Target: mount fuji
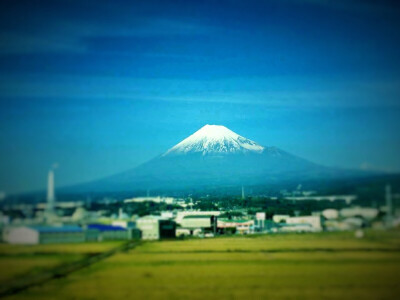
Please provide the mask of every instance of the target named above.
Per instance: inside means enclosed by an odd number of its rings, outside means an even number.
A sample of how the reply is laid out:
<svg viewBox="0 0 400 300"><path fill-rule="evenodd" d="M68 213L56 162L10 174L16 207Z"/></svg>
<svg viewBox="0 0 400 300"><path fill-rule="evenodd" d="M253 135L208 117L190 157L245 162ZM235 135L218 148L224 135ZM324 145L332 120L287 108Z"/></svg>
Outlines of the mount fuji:
<svg viewBox="0 0 400 300"><path fill-rule="evenodd" d="M127 171L99 180L77 186L75 190L82 192L116 192L121 191L125 192L149 189L168 190L197 189L205 187L212 188L246 185L266 185L287 182L298 182L306 180L343 178L359 174L359 172L335 169L322 166L288 153L278 148L263 146L232 131L224 126L218 125L206 125L164 153L145 163Z"/></svg>
<svg viewBox="0 0 400 300"><path fill-rule="evenodd" d="M216 125L205 125L205 126L167 151L163 156L164 157L170 155L177 155L195 153L202 153L202 155L214 155L255 152L256 153L262 153L265 148L255 142L245 138L235 133L224 126Z"/></svg>

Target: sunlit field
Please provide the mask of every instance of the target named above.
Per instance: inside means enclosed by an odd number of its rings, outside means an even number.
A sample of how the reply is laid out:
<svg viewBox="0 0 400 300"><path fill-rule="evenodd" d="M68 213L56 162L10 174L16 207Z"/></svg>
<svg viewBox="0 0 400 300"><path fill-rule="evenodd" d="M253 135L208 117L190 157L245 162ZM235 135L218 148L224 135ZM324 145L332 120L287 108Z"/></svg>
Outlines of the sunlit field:
<svg viewBox="0 0 400 300"><path fill-rule="evenodd" d="M212 239L198 239L179 241L146 242L127 252L119 253L103 261L71 274L67 277L53 280L9 297L8 299L186 299L189 297L197 299L262 299L393 299L400 293L400 246L399 239L400 232L367 232L363 239L356 239L352 233L293 234L240 237L224 237Z"/></svg>
<svg viewBox="0 0 400 300"><path fill-rule="evenodd" d="M0 283L5 286L11 280L24 276L35 276L41 272L47 270L51 270L52 268L84 258L85 256L103 252L118 246L122 242L109 242L105 243L94 243L72 244L44 245L35 245L31 246L23 245L16 245L0 244Z"/></svg>
<svg viewBox="0 0 400 300"><path fill-rule="evenodd" d="M87 243L65 244L59 244L37 245L18 245L0 244L0 255L32 254L84 254L97 253L105 251L113 248L123 243L119 241L113 241L111 242L100 242L102 243L95 242Z"/></svg>

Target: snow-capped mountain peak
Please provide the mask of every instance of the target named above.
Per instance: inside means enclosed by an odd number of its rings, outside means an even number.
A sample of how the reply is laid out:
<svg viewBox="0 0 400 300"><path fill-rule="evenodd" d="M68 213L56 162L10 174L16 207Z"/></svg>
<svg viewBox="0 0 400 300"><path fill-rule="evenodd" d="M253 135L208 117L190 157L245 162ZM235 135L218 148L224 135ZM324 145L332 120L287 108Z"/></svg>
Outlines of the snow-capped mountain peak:
<svg viewBox="0 0 400 300"><path fill-rule="evenodd" d="M261 153L263 152L265 148L253 141L239 135L222 125L209 125L207 124L193 134L176 145L166 152L163 156L171 154L200 153L204 155L209 154L217 154L240 153L252 152Z"/></svg>

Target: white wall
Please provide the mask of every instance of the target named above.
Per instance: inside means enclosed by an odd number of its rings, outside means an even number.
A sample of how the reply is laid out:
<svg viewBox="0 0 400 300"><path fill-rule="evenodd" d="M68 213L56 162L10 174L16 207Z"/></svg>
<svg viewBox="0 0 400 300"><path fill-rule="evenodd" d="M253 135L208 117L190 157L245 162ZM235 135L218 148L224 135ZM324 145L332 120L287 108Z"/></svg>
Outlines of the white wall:
<svg viewBox="0 0 400 300"><path fill-rule="evenodd" d="M322 230L321 222L321 218L318 216L304 216L302 217L291 217L287 219L286 218L286 223L289 224L310 224L314 229L318 230Z"/></svg>
<svg viewBox="0 0 400 300"><path fill-rule="evenodd" d="M39 242L39 233L35 230L28 227L9 227L4 230L3 235L4 241L11 244L38 244Z"/></svg>

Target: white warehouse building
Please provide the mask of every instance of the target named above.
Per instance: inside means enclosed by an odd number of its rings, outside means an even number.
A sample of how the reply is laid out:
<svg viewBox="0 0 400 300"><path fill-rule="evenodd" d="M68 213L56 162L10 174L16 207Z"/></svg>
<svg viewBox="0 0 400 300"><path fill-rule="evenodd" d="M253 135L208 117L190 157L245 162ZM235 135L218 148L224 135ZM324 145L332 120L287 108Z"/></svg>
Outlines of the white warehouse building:
<svg viewBox="0 0 400 300"><path fill-rule="evenodd" d="M286 219L286 223L289 224L309 224L312 228L313 230L318 231L322 231L323 228L322 227L321 217L319 216L302 216L298 217L291 217Z"/></svg>
<svg viewBox="0 0 400 300"><path fill-rule="evenodd" d="M8 243L13 244L39 244L62 243L77 243L85 241L85 232L78 226L20 226L18 227L9 227L4 229L3 234L3 240Z"/></svg>

